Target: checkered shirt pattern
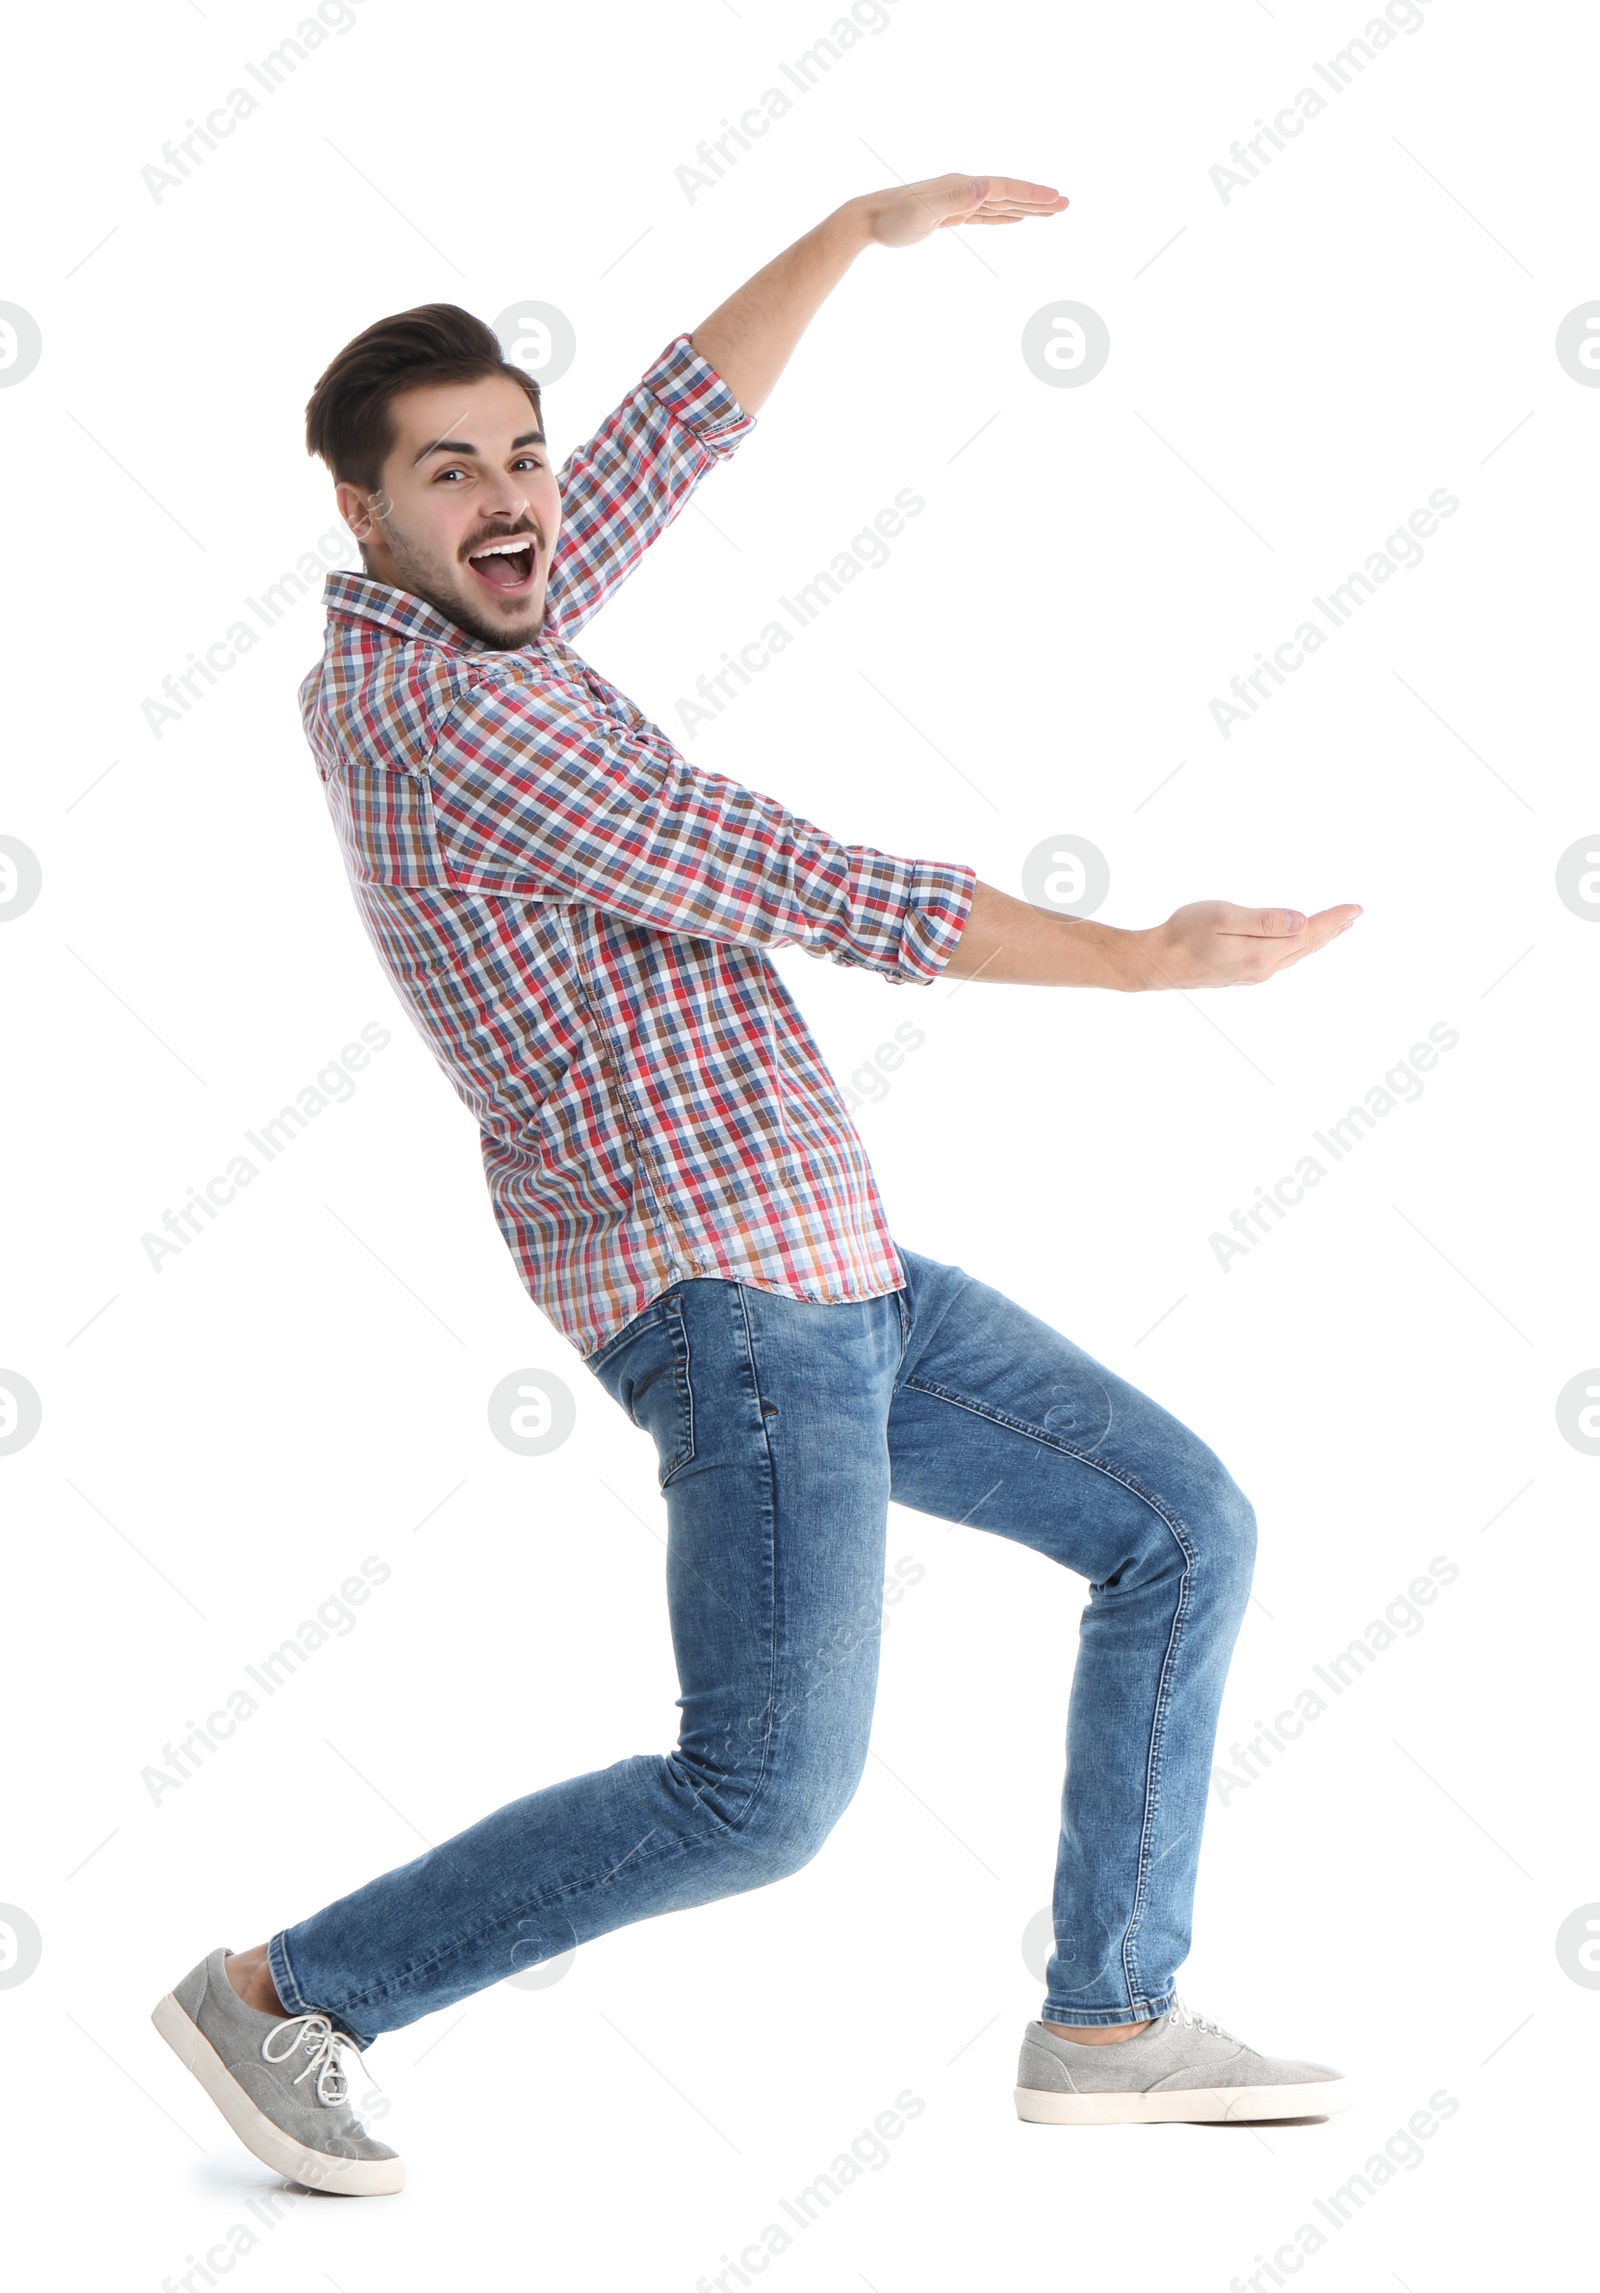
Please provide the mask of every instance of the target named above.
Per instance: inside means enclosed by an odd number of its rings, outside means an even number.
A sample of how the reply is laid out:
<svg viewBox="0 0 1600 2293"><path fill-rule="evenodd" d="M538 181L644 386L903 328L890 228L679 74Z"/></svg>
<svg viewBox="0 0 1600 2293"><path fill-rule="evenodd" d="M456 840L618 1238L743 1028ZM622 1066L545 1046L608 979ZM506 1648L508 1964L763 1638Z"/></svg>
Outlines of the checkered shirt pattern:
<svg viewBox="0 0 1600 2293"><path fill-rule="evenodd" d="M674 1282L713 1275L811 1301L859 1300L896 1290L903 1277L866 1155L809 1031L765 951L790 945L903 982L932 980L953 953L973 895L972 871L839 844L771 799L690 765L661 731L573 650L571 640L754 421L680 334L558 476L564 512L540 636L513 650L487 647L420 598L355 573L327 577L325 655L299 688L303 720L364 925L409 1014L477 1123L493 1211L528 1293L582 1354L592 1354Z"/></svg>

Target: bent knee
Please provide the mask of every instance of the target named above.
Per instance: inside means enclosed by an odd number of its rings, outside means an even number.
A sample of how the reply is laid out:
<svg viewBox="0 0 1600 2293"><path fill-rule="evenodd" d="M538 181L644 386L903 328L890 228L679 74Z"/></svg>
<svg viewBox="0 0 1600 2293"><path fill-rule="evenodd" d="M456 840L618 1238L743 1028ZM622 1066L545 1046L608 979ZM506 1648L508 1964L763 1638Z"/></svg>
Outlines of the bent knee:
<svg viewBox="0 0 1600 2293"><path fill-rule="evenodd" d="M1257 1519L1252 1503L1220 1462L1213 1457L1185 1517L1192 1544L1192 1561L1198 1573L1211 1581L1219 1592L1232 1590L1242 1604L1249 1591L1257 1548Z"/></svg>
<svg viewBox="0 0 1600 2293"><path fill-rule="evenodd" d="M864 1765L863 1759L821 1781L803 1772L795 1775L772 1774L730 1839L737 1858L751 1872L751 1886L794 1874L817 1856L855 1795Z"/></svg>

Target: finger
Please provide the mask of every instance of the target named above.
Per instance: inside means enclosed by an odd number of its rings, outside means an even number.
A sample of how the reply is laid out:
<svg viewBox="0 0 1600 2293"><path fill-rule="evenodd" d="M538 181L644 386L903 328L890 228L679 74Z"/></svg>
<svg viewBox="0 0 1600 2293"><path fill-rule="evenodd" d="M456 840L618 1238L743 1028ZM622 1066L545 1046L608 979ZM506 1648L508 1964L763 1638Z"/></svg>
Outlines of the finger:
<svg viewBox="0 0 1600 2293"><path fill-rule="evenodd" d="M1029 184L1013 179L986 177L975 178L949 177L925 187L912 186L913 191L925 188L938 194L938 204L948 210L946 220L952 222L1020 219L1026 216L1046 216L1063 211L1070 202L1053 187Z"/></svg>
<svg viewBox="0 0 1600 2293"><path fill-rule="evenodd" d="M981 196L990 202L1013 203L1028 207L1049 206L1062 198L1058 188L1024 180L989 176L972 180L975 185L982 184Z"/></svg>
<svg viewBox="0 0 1600 2293"><path fill-rule="evenodd" d="M1347 903L1310 915L1294 909L1265 908L1260 910L1244 910L1224 904L1223 918L1217 927L1220 935L1277 940L1299 936L1302 931L1315 930L1326 923L1339 930L1363 913L1359 905Z"/></svg>
<svg viewBox="0 0 1600 2293"><path fill-rule="evenodd" d="M1325 946L1351 927L1363 911L1358 905L1344 904L1312 914L1307 920L1303 931L1295 936L1295 944L1284 952L1281 961L1274 960L1273 969Z"/></svg>
<svg viewBox="0 0 1600 2293"><path fill-rule="evenodd" d="M1351 928L1359 909L1353 915L1343 909L1334 909L1309 919L1305 931L1298 936L1294 944L1270 961L1261 976L1269 977L1327 946ZM1340 916L1346 917L1344 921L1329 921Z"/></svg>
<svg viewBox="0 0 1600 2293"><path fill-rule="evenodd" d="M1300 911L1287 909L1242 910L1225 905L1223 920L1217 928L1218 936L1242 943L1234 960L1240 967L1233 984L1257 985L1306 955L1317 952L1351 925L1362 911L1357 905L1347 904L1306 916Z"/></svg>
<svg viewBox="0 0 1600 2293"><path fill-rule="evenodd" d="M1302 911L1282 908L1251 910L1225 905L1222 919L1217 927L1221 936L1276 940L1295 936L1306 927L1308 919Z"/></svg>
<svg viewBox="0 0 1600 2293"><path fill-rule="evenodd" d="M997 207L987 202L977 211L962 216L960 220L971 223L1015 222L1026 219L1043 218L1064 211L1070 202L1063 198L1049 205L1027 207L1017 206Z"/></svg>
<svg viewBox="0 0 1600 2293"><path fill-rule="evenodd" d="M940 218L940 227L966 220L982 206L988 190L988 179L956 174L901 186L903 193Z"/></svg>

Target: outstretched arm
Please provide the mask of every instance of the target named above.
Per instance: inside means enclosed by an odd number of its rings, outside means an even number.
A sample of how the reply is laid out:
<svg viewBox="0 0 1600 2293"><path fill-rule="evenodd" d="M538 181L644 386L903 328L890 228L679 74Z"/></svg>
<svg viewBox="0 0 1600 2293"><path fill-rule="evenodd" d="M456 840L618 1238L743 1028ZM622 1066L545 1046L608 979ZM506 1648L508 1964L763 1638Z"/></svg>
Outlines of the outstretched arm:
<svg viewBox="0 0 1600 2293"><path fill-rule="evenodd" d="M1015 179L953 174L851 199L758 272L692 331L692 347L716 370L747 414L756 412L769 395L806 326L861 251L869 245L908 246L930 237L935 230L968 224L1007 224L1061 212L1069 202L1052 188Z"/></svg>
<svg viewBox="0 0 1600 2293"><path fill-rule="evenodd" d="M945 968L949 976L1015 984L1099 986L1121 990L1231 986L1257 983L1324 946L1358 918L1361 907L1348 903L1311 915L1284 909L1244 909L1222 901L1197 902L1178 909L1166 923L1143 930L1121 929L1035 907L978 882L962 935Z"/></svg>

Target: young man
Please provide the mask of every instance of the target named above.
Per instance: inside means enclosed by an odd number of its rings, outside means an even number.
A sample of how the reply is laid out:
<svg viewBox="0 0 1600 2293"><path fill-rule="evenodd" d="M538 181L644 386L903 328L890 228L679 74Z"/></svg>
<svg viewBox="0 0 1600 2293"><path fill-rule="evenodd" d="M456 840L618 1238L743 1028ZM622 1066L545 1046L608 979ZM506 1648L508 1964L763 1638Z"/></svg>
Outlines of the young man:
<svg viewBox="0 0 1600 2293"><path fill-rule="evenodd" d="M1252 1574L1254 1513L1225 1468L1192 1433L1074 1344L957 1269L897 1249L841 1098L766 950L792 944L903 983L952 977L1135 990L1255 984L1325 945L1361 911L1254 911L1203 901L1139 931L1039 911L976 881L971 869L842 845L770 799L696 768L572 647L579 632L714 466L743 440L811 316L860 251L1058 213L1068 202L1033 183L951 176L847 202L666 350L592 440L552 473L536 387L468 313L434 304L372 326L333 360L308 404L308 448L328 462L366 571L328 577L326 653L300 690L306 728L367 931L415 1021L478 1122L493 1211L530 1293L657 1449L669 1520L667 1586L683 1713L678 1745L542 1788L246 1952L212 1951L154 2010L158 2026L256 2155L294 2179L360 2195L398 2190L404 2167L356 2115L341 2054L612 1928L777 1880L813 1857L858 1787L873 1714L888 1501L989 1530L1045 1553L1090 1582L1073 1684L1046 2000L1024 2035L1015 2101L1022 2118L1056 2124L1301 2117L1345 2106L1336 2071L1262 2056L1178 2002L1219 1699Z"/></svg>

